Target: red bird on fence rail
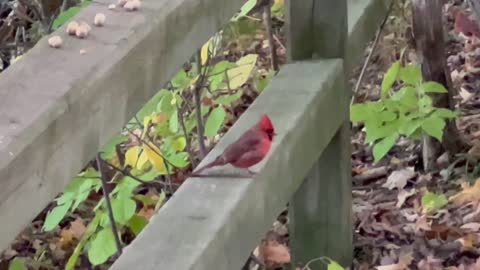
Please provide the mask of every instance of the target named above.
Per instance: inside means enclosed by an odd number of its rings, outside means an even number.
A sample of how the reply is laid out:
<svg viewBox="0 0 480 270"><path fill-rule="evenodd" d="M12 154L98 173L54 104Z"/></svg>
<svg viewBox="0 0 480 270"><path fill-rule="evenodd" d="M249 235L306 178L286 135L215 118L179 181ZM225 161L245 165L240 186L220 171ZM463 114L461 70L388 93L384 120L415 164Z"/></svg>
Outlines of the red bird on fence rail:
<svg viewBox="0 0 480 270"><path fill-rule="evenodd" d="M263 115L257 123L257 124L248 130L236 141L227 147L222 154L218 156L215 160L200 168L193 172L191 176L202 176L198 174L207 169L216 166L222 166L228 164L238 168L248 168L262 161L269 151L270 149L273 138L276 134L273 124L267 115ZM255 174L249 170L248 170L250 174Z"/></svg>

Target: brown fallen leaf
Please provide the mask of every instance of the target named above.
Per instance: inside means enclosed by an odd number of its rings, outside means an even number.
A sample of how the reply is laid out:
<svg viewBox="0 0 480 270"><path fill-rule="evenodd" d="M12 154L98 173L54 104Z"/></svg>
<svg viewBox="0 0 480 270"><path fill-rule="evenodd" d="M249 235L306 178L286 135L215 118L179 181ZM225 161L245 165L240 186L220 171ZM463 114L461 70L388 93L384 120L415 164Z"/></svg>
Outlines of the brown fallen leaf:
<svg viewBox="0 0 480 270"><path fill-rule="evenodd" d="M402 190L406 185L408 180L414 177L416 174L413 167L410 167L392 172L388 177L386 183L381 186L391 190L395 188Z"/></svg>
<svg viewBox="0 0 480 270"><path fill-rule="evenodd" d="M405 202L408 198L416 193L416 192L415 188L408 190L404 190L402 189L397 196L397 199L398 201L396 205L397 208L401 208Z"/></svg>
<svg viewBox="0 0 480 270"><path fill-rule="evenodd" d="M147 220L149 220L155 213L155 212L154 208L146 206L144 206L138 213L138 215L143 217Z"/></svg>
<svg viewBox="0 0 480 270"><path fill-rule="evenodd" d="M416 221L415 226L415 230L417 233L421 231L420 230L426 231L430 231L431 229L431 222L428 222L427 217L426 215L423 215Z"/></svg>
<svg viewBox="0 0 480 270"><path fill-rule="evenodd" d="M376 267L377 270L403 270L408 269L408 266L412 263L413 259L413 257L411 254L407 254L400 257L398 263L394 264L379 266Z"/></svg>
<svg viewBox="0 0 480 270"><path fill-rule="evenodd" d="M460 10L455 8L454 12L455 20L454 29L457 33L461 33L468 37L473 36L480 37L480 33L479 26L464 13Z"/></svg>
<svg viewBox="0 0 480 270"><path fill-rule="evenodd" d="M60 238L57 243L56 246L64 250L68 249L68 248L72 247L73 243L74 235L71 229L62 229L60 233Z"/></svg>
<svg viewBox="0 0 480 270"><path fill-rule="evenodd" d="M438 258L436 258L431 255L429 255L426 259L422 259L417 265L419 270L433 270L442 269L443 265L442 264L443 260Z"/></svg>
<svg viewBox="0 0 480 270"><path fill-rule="evenodd" d="M475 185L471 186L466 183L463 185L463 190L449 198L449 201L457 205L460 205L471 202L479 202L480 200L480 178L476 180Z"/></svg>
<svg viewBox="0 0 480 270"><path fill-rule="evenodd" d="M444 224L433 224L432 223L430 231L425 231L425 238L429 240L434 239L440 239L445 241L449 240L448 241L456 239L462 236L463 232L463 231L458 228Z"/></svg>
<svg viewBox="0 0 480 270"><path fill-rule="evenodd" d="M470 233L456 240L457 241L461 243L463 249L466 250L474 250L475 248L475 246L477 246L479 241L478 236L474 233Z"/></svg>
<svg viewBox="0 0 480 270"><path fill-rule="evenodd" d="M70 225L70 230L71 230L74 237L79 240L82 237L86 230L86 227L84 223L82 218L78 217L78 218L71 222Z"/></svg>
<svg viewBox="0 0 480 270"><path fill-rule="evenodd" d="M476 232L480 230L480 223L476 222L470 222L472 223L467 223L462 225L460 228L464 230L472 232Z"/></svg>

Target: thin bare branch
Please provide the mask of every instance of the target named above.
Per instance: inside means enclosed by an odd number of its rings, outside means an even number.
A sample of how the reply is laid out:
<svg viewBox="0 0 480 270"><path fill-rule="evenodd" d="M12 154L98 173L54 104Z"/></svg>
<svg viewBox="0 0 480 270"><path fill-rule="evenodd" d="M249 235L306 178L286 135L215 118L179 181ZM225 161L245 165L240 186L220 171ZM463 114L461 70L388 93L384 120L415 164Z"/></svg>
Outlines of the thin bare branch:
<svg viewBox="0 0 480 270"><path fill-rule="evenodd" d="M116 224L112 207L107 186L107 181L104 170L103 169L103 161L101 158L100 153L97 153L96 161L97 163L99 174L100 172L103 193L105 200L108 212L108 216L110 221L112 230L114 237L117 249L117 254L121 256L122 250L122 245L118 234L118 230Z"/></svg>

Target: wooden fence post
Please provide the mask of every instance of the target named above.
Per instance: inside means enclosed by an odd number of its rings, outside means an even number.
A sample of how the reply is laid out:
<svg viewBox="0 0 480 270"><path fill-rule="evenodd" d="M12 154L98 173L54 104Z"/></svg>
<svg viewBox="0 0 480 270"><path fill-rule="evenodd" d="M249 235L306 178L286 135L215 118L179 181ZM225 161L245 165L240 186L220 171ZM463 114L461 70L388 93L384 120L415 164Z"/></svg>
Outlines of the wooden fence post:
<svg viewBox="0 0 480 270"><path fill-rule="evenodd" d="M312 169L302 185L291 200L289 209L290 221L291 249L294 267L298 264L303 265L314 259L324 256L328 257L347 267L351 265L353 249L352 244L353 235L351 201L350 128L349 120L345 119L344 123L339 130ZM344 58L348 31L347 18L347 0L287 0L287 14L288 58L290 62L311 59ZM337 89L344 92L344 106L338 110L349 110L350 91L347 87L347 80L345 76L343 89ZM327 268L318 261L309 265L310 269L314 270ZM332 112L333 116L346 114Z"/></svg>

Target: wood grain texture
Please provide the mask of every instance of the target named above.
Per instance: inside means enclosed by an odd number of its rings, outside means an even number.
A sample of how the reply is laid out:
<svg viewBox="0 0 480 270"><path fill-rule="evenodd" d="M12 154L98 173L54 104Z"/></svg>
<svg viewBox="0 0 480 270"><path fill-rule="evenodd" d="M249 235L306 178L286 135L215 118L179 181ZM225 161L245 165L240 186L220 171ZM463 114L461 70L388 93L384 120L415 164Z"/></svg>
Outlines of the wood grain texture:
<svg viewBox="0 0 480 270"><path fill-rule="evenodd" d="M290 232L292 260L294 265L305 265L308 261L323 256L327 256L347 267L352 263L353 247L352 215L351 204L350 123L346 118L337 133L321 157L312 168L301 187L294 195L289 208L289 212L291 224ZM288 49L294 52L289 56L289 61L323 58L345 58L344 65L344 70L348 75L351 69L362 57L366 44L373 36L378 25L387 10L384 1L348 1L348 10L346 0L339 1L335 0L299 0L289 6L290 21L287 22L287 33L304 33L300 35L294 35L290 41ZM342 96L341 106L337 108L334 112L349 112L350 91L346 90L346 95ZM313 46L305 44L301 36L309 36L313 42ZM312 10L306 17L300 7ZM326 269L325 265L319 263L313 268L318 269ZM343 81L341 87L348 89L347 81Z"/></svg>
<svg viewBox="0 0 480 270"><path fill-rule="evenodd" d="M94 27L89 38L81 40L66 36L64 27L53 33L64 37L64 46L59 49L49 48L45 37L19 61L0 75L0 186L0 218L9 221L2 225L0 237L0 250L4 249L14 238L65 186L71 179L111 136L120 131L122 126L137 112L146 101L168 81L181 66L183 62L225 23L240 8L244 1L238 0L144 0L140 12L111 11L107 9L108 0L99 0L81 12L75 19L90 21L98 11L105 13L108 19L105 27L99 28ZM83 47L87 52L84 56L78 53Z"/></svg>

